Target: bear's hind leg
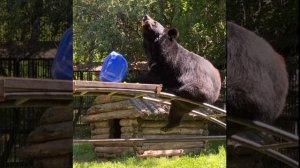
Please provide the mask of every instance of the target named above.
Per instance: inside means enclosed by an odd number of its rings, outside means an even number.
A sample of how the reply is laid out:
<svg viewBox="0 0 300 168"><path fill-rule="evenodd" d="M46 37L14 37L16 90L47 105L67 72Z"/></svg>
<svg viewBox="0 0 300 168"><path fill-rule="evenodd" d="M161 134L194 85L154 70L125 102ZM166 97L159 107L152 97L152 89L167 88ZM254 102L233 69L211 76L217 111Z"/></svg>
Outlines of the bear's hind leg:
<svg viewBox="0 0 300 168"><path fill-rule="evenodd" d="M195 105L189 103L176 100L172 100L171 102L171 106L168 118L168 122L166 126L162 127L161 130L162 131L166 132L179 125L184 114L189 112L199 106Z"/></svg>
<svg viewBox="0 0 300 168"><path fill-rule="evenodd" d="M208 95L207 91L204 89L199 88L199 87L192 84L188 84L184 85L177 90L175 94L178 96L194 101L199 102L204 102L211 103L211 101L208 97L207 95Z"/></svg>

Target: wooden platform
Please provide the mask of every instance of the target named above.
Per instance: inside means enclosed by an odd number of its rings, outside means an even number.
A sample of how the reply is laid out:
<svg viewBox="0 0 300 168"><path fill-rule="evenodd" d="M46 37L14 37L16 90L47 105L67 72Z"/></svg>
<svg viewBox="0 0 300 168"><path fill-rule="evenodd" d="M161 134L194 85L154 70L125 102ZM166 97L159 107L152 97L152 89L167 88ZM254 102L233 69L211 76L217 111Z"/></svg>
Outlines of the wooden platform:
<svg viewBox="0 0 300 168"><path fill-rule="evenodd" d="M28 106L32 107L37 106L66 105L71 103L73 99L72 91L72 81L58 80L42 79L20 78L0 78L0 107L23 107Z"/></svg>
<svg viewBox="0 0 300 168"><path fill-rule="evenodd" d="M133 93L139 94L141 96L147 93L155 94L159 94L162 89L162 85L143 84L131 83L117 83L94 81L75 81L43 79L21 78L6 77L4 78L0 78L0 107L13 107L36 106L40 106L63 105L69 104L73 100L73 96L93 95L106 94L113 94L118 92L118 94L127 94L131 95Z"/></svg>

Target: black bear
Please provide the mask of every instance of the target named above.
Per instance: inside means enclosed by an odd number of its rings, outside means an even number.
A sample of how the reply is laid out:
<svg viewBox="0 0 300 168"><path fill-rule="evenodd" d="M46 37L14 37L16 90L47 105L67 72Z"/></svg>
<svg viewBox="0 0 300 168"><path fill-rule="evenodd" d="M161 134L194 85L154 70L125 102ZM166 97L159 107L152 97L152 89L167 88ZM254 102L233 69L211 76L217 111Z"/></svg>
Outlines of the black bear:
<svg viewBox="0 0 300 168"><path fill-rule="evenodd" d="M214 103L219 97L221 85L221 80L219 72L208 60L194 53L189 51L177 43L176 39L179 34L176 28L166 29L158 22L148 16L144 16L142 21L143 33L143 46L148 59L149 73L139 82L148 83L162 83L164 91L173 93L178 96L200 102ZM171 101L171 106L167 125L161 129L165 131L179 125L183 114L187 113L196 108L197 106L187 103L175 100Z"/></svg>
<svg viewBox="0 0 300 168"><path fill-rule="evenodd" d="M285 101L288 90L288 76L283 57L276 52L274 50L268 42L254 33L242 27L228 21L227 26L227 86L226 99L227 115L229 116L242 118L252 120L257 120L265 122L272 122L280 115L285 105Z"/></svg>

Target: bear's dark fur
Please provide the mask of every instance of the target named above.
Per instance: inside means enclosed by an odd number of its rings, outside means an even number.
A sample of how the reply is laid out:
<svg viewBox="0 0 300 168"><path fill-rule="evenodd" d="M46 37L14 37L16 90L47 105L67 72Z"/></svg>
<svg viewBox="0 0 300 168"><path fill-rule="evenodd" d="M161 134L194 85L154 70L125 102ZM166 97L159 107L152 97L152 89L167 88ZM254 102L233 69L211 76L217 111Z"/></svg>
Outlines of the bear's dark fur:
<svg viewBox="0 0 300 168"><path fill-rule="evenodd" d="M221 81L219 72L209 61L194 53L189 51L177 43L175 39L179 36L177 29L166 29L158 22L146 15L143 19L143 44L148 60L148 64L150 70L144 81L139 82L152 83L162 83L164 91L170 92L181 97L200 102L214 103L218 99L221 86ZM174 100L175 101L171 101L171 106L169 115L168 124L161 130L165 131L179 125L183 114L187 113L198 106L187 103Z"/></svg>
<svg viewBox="0 0 300 168"><path fill-rule="evenodd" d="M285 102L288 90L288 76L283 58L263 39L254 33L249 31L242 27L228 21L227 26L227 97L226 101L227 113L228 116L237 117L252 120L259 120L265 122L272 122L280 115L285 105Z"/></svg>

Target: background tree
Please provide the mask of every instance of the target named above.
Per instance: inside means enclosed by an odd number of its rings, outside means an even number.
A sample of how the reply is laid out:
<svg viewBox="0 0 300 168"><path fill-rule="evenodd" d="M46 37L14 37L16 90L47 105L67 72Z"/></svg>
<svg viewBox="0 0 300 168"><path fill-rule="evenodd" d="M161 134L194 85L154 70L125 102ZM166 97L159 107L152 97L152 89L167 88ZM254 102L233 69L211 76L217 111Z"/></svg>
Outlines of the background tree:
<svg viewBox="0 0 300 168"><path fill-rule="evenodd" d="M2 0L0 4L0 57L12 57L16 58L29 57L35 57L35 54L41 50L56 47L62 36L62 35L67 28L72 26L72 1L68 0L67 1L55 0L51 1L29 0Z"/></svg>
<svg viewBox="0 0 300 168"><path fill-rule="evenodd" d="M146 59L142 46L141 20L146 13L167 27L175 27L179 30L180 34L178 42L188 49L211 60L215 65L221 69L225 68L225 0L208 1L204 0L193 1L187 0L131 0L127 1L121 0L108 0L104 1L96 0L89 1L81 0L74 0L74 63L83 63L87 69L92 68L94 62L101 62L110 51L114 50L120 52L125 55L129 62L145 61Z"/></svg>

